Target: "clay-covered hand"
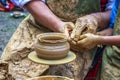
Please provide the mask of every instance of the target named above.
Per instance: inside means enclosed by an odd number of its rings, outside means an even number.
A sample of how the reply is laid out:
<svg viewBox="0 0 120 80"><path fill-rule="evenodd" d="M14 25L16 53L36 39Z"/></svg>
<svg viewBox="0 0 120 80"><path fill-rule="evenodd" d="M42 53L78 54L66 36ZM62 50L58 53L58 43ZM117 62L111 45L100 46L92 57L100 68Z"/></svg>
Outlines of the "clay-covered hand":
<svg viewBox="0 0 120 80"><path fill-rule="evenodd" d="M96 30L98 26L98 23L95 17L91 15L88 15L78 18L75 24L75 28L73 30L71 34L71 38L75 40L75 41L79 39L80 35L87 33L96 33Z"/></svg>
<svg viewBox="0 0 120 80"><path fill-rule="evenodd" d="M68 39L70 39L70 35L72 31L75 26L74 23L70 22L65 22L64 26L60 29L60 32L62 32L66 35Z"/></svg>
<svg viewBox="0 0 120 80"><path fill-rule="evenodd" d="M102 37L98 35L95 35L91 33L86 33L88 34L81 35L78 42L77 41L77 45L81 46L83 48L88 49L88 50L93 48L98 45L101 45L102 41Z"/></svg>

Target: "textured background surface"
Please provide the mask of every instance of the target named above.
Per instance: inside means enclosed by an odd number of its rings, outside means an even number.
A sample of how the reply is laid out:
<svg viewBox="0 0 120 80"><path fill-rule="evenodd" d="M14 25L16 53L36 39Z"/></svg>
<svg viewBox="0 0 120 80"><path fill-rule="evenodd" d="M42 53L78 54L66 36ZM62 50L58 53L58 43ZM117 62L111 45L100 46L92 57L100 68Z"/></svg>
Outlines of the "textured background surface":
<svg viewBox="0 0 120 80"><path fill-rule="evenodd" d="M0 13L0 57L2 53L2 52L4 49L4 48L12 35L18 26L20 22L24 19L23 17L19 18L16 18L16 19L12 17L10 17L10 12L5 12L7 13L1 12Z"/></svg>

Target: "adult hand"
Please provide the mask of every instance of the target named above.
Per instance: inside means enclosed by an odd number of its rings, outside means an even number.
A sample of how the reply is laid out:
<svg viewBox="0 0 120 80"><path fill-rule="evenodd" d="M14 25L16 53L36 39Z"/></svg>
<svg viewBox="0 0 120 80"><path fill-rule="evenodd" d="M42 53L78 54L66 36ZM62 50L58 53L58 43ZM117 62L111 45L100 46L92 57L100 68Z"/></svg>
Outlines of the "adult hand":
<svg viewBox="0 0 120 80"><path fill-rule="evenodd" d="M62 32L66 35L69 40L70 38L70 36L72 31L75 26L72 22L65 22L64 25L60 30L60 32Z"/></svg>
<svg viewBox="0 0 120 80"><path fill-rule="evenodd" d="M78 18L75 24L75 27L72 32L71 37L73 40L77 41L79 39L80 35L87 33L96 33L96 30L98 26L98 23L95 17L91 15L86 15L88 16L84 16L80 18Z"/></svg>
<svg viewBox="0 0 120 80"><path fill-rule="evenodd" d="M88 49L88 50L93 48L98 45L101 45L102 41L102 37L98 35L95 35L91 33L86 33L88 34L81 35L78 42L77 41L77 45L79 45L83 48Z"/></svg>

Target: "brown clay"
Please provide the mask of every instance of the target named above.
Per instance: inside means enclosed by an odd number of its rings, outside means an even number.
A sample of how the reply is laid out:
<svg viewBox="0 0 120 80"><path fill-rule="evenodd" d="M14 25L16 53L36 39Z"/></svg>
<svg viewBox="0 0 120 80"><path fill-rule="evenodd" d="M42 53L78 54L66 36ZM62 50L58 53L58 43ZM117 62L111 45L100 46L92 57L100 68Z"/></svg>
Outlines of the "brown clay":
<svg viewBox="0 0 120 80"><path fill-rule="evenodd" d="M32 78L26 80L73 80L75 79L66 78L68 77L58 76L51 76L47 75L49 76L43 76Z"/></svg>
<svg viewBox="0 0 120 80"><path fill-rule="evenodd" d="M70 47L68 42L67 41L66 36L62 33L42 33L44 34L40 34L38 39L37 39L35 43L34 48L38 56L39 57L45 59L55 60L64 58L69 54L67 54L69 51Z"/></svg>

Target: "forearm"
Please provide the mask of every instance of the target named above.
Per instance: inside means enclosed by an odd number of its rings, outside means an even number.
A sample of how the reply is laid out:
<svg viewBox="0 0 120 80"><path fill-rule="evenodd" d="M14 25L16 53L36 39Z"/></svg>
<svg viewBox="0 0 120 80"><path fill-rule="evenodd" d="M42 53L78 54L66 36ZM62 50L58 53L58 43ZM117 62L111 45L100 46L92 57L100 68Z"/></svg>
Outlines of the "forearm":
<svg viewBox="0 0 120 80"><path fill-rule="evenodd" d="M113 45L120 46L120 35L116 36L102 36L102 39L101 42L102 40L101 44L108 45Z"/></svg>
<svg viewBox="0 0 120 80"><path fill-rule="evenodd" d="M43 25L48 28L54 31L59 31L59 24L63 23L62 22L61 20L52 13L46 5L47 4L42 3L44 2L38 1L32 1L28 3L24 6L31 14L32 14L38 23Z"/></svg>
<svg viewBox="0 0 120 80"><path fill-rule="evenodd" d="M110 20L110 16L111 10L105 12L101 12L90 14L90 15L94 16L98 23L98 27L102 29L108 27Z"/></svg>

